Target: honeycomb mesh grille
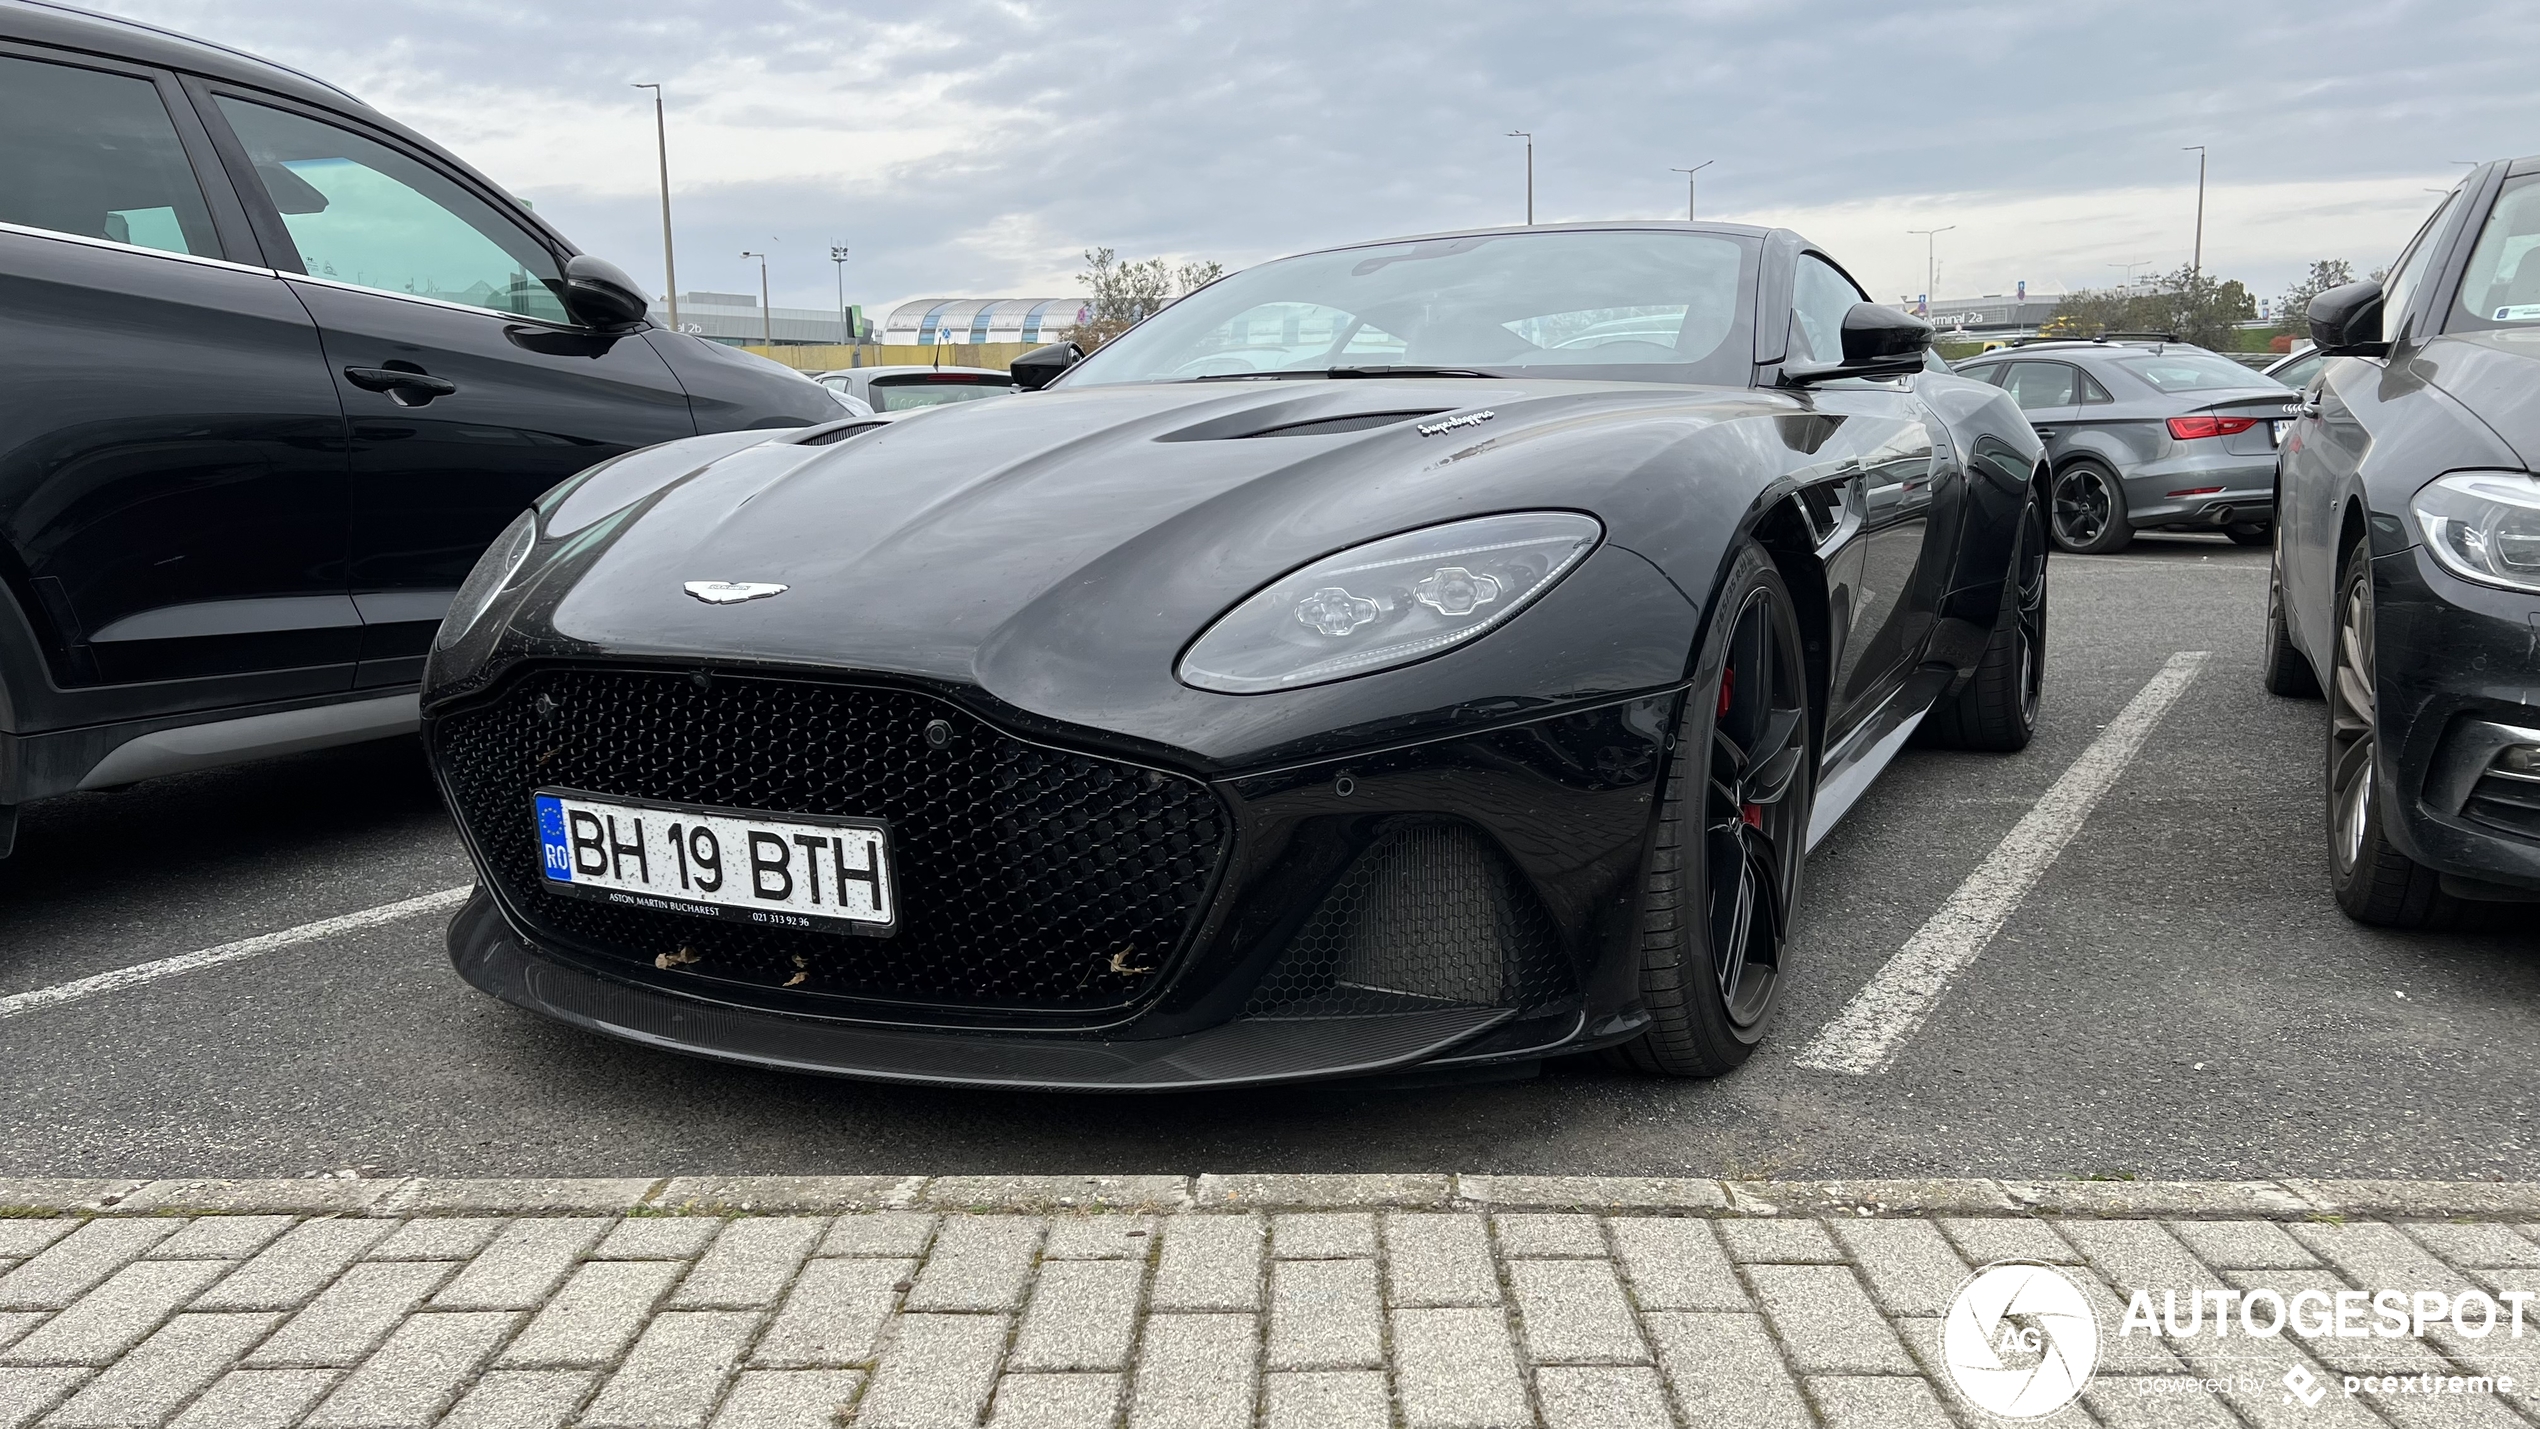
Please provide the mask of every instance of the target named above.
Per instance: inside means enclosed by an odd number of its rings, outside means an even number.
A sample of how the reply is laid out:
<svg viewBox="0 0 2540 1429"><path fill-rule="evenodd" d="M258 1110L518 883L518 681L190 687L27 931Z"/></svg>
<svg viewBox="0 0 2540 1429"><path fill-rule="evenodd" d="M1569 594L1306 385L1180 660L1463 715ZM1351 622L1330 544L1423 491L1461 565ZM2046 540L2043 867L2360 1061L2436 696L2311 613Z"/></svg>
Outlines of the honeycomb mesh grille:
<svg viewBox="0 0 2540 1429"><path fill-rule="evenodd" d="M1260 983L1245 1010L1249 1016L1335 1017L1433 1009L1441 1006L1534 1007L1567 995L1574 986L1553 925L1537 900L1514 877L1503 856L1471 828L1462 824L1422 822L1396 825L1383 833L1351 865Z"/></svg>
<svg viewBox="0 0 2540 1429"><path fill-rule="evenodd" d="M541 935L589 954L663 966L719 982L853 998L965 1008L1088 1011L1124 1005L1157 980L1196 924L1226 841L1226 817L1214 793L1192 779L1025 743L1004 735L945 701L908 691L800 680L626 670L548 669L514 681L496 701L436 720L432 738L455 806L506 896ZM887 939L782 929L613 905L548 892L541 877L531 792L540 786L769 812L887 819L896 861L901 925Z"/></svg>

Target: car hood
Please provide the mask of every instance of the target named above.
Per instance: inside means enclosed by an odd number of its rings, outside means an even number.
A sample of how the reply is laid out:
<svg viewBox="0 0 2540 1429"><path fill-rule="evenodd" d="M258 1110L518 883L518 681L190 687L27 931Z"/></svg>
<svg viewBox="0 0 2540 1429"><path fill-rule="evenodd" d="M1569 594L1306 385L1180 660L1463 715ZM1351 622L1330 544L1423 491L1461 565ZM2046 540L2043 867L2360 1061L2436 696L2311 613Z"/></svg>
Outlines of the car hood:
<svg viewBox="0 0 2540 1429"><path fill-rule="evenodd" d="M2429 370L2432 383L2462 403L2508 445L2527 470L2540 460L2540 328L2445 335L2426 346L2417 362Z"/></svg>
<svg viewBox="0 0 2540 1429"><path fill-rule="evenodd" d="M1752 447L1802 402L1776 393L1613 383L1364 379L1096 387L930 409L825 446L780 438L720 454L602 521L537 580L551 649L621 656L824 665L977 687L1012 708L1231 760L1279 744L1270 727L1377 725L1479 700L1502 710L1605 697L1680 679L1696 610L1662 571L1707 542L1714 562L1737 523L1698 516L1679 476L1662 484L1649 471L1754 470ZM1585 510L1606 522L1607 544L1533 609L1448 658L1472 684L1459 695L1412 667L1305 690L1236 698L1190 690L1171 677L1180 650L1235 601L1295 566L1380 535L1461 517L1540 507ZM783 595L720 607L687 596L686 581L782 584ZM1589 601L1673 610L1630 625L1589 616Z"/></svg>

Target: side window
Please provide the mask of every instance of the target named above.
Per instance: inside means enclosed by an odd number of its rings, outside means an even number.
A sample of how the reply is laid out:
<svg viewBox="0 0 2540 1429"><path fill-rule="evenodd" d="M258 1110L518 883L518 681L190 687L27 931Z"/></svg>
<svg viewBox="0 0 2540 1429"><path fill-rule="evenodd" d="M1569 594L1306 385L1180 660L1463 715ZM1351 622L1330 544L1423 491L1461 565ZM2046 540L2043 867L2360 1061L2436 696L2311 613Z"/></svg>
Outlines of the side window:
<svg viewBox="0 0 2540 1429"><path fill-rule="evenodd" d="M2076 369L2065 363L2028 361L2010 364L2004 385L2020 408L2026 411L2060 408L2075 405L2077 401Z"/></svg>
<svg viewBox="0 0 2540 1429"><path fill-rule="evenodd" d="M561 274L551 253L526 232L448 177L388 146L336 126L259 104L223 97L218 101L299 251L304 272L370 288L425 297L559 323L569 321L559 297Z"/></svg>
<svg viewBox="0 0 2540 1429"><path fill-rule="evenodd" d="M149 80L52 63L0 55L0 221L175 253L218 256L220 251L199 185L157 88Z"/></svg>
<svg viewBox="0 0 2540 1429"><path fill-rule="evenodd" d="M2435 239L2449 209L2459 196L2457 189L2444 197L2384 286L2384 337L2396 341L2407 307L2423 278L2438 245Z"/></svg>
<svg viewBox="0 0 2540 1429"><path fill-rule="evenodd" d="M1999 386L2002 365L1994 362L1960 369L1960 375L1982 382Z"/></svg>
<svg viewBox="0 0 2540 1429"><path fill-rule="evenodd" d="M2080 373L2080 401L2084 404L2103 404L2112 403L2114 399L2105 387L2101 385L2095 377L2085 371Z"/></svg>
<svg viewBox="0 0 2540 1429"><path fill-rule="evenodd" d="M1842 355L1840 334L1841 322L1852 306L1864 300L1850 282L1828 264L1812 255L1802 254L1794 278L1790 360L1823 363L1840 362Z"/></svg>

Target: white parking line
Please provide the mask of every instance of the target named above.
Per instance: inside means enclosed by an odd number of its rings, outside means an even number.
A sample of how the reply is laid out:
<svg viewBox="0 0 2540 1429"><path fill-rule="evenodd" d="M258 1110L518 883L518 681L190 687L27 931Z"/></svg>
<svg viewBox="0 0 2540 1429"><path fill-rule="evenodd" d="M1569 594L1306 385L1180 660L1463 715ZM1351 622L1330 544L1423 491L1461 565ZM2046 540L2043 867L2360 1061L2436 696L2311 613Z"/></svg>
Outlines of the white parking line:
<svg viewBox="0 0 2540 1429"><path fill-rule="evenodd" d="M456 906L473 890L470 884L431 893L49 987L0 998L1 1019L287 948L299 944L372 927Z"/></svg>
<svg viewBox="0 0 2540 1429"><path fill-rule="evenodd" d="M1940 908L1799 1054L1798 1066L1854 1076L1883 1072L1926 1018L1950 982L1976 959L2071 839L2199 671L2210 651L2175 653Z"/></svg>

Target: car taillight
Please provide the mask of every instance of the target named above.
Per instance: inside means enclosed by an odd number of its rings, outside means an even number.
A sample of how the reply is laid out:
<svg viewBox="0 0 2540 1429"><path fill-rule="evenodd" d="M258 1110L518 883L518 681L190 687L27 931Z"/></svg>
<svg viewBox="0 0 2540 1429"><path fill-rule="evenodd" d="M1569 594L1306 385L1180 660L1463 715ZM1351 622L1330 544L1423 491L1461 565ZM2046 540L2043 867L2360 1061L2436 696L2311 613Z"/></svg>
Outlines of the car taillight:
<svg viewBox="0 0 2540 1429"><path fill-rule="evenodd" d="M2171 437L2180 440L2190 440L2230 435L2247 431L2258 424L2259 419L2251 417L2232 417L2207 415L2168 418L2167 425Z"/></svg>

